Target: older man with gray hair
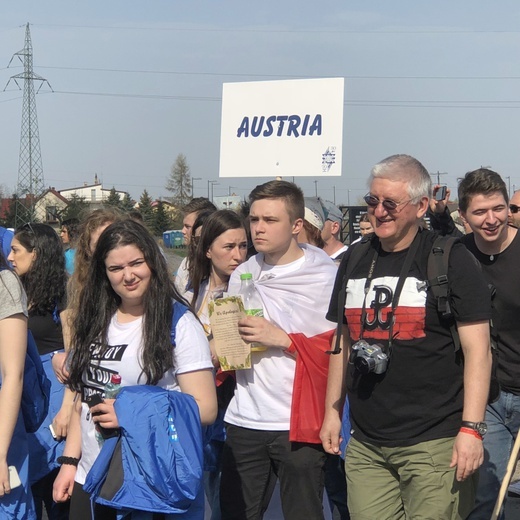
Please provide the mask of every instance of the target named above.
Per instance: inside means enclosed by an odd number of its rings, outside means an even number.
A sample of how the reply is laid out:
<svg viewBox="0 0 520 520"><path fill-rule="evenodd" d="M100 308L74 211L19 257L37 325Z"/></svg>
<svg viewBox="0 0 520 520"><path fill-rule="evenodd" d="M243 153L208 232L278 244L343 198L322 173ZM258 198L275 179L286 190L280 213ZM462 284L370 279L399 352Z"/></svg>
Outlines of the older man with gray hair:
<svg viewBox="0 0 520 520"><path fill-rule="evenodd" d="M327 316L332 321L340 321L340 353L330 358L325 417L321 433L324 449L329 453L338 453L342 405L347 392L349 401L352 435L346 451L346 468L349 512L353 520L422 518L463 519L469 514L474 502L477 470L483 461L482 428L488 395L491 365L489 342L490 294L476 261L463 245L455 243L451 249L448 276L451 309L458 329L463 357L455 347L450 329L437 310L437 299L428 289L427 264L436 235L421 228L420 221L428 209L431 186L429 173L419 161L409 155L394 155L383 160L373 168L369 180L369 191L365 199L374 234L369 243L361 242L349 248L339 269ZM362 255L353 253L358 248L365 248Z"/></svg>

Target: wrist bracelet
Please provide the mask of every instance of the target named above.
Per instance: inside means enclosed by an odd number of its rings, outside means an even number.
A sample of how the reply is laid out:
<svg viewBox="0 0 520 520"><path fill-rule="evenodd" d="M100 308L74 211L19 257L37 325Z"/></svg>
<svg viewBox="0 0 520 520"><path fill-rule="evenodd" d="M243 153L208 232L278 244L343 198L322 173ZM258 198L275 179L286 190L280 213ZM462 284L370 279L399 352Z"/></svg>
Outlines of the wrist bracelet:
<svg viewBox="0 0 520 520"><path fill-rule="evenodd" d="M476 430L469 428L465 427L461 427L460 430L460 432L472 435L480 440L483 440L483 438Z"/></svg>
<svg viewBox="0 0 520 520"><path fill-rule="evenodd" d="M63 456L61 456L57 458L57 462L61 465L71 465L75 467L77 467L80 459L79 458Z"/></svg>

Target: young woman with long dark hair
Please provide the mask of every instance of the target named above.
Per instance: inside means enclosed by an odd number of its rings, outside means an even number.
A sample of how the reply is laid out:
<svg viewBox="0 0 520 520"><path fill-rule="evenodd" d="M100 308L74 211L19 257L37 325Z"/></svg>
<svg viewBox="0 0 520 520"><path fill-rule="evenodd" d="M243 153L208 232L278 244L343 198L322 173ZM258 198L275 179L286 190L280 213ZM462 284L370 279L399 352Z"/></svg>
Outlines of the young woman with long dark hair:
<svg viewBox="0 0 520 520"><path fill-rule="evenodd" d="M118 428L119 424L114 409L114 400L108 399L90 409L85 401L87 396L101 394L110 374L118 372L122 379L122 386L151 385L192 395L197 403L202 424L210 424L215 420L217 406L209 347L202 328L196 317L188 309L175 325L175 348L171 341L172 318L175 306L180 305L180 298L169 276L166 262L154 239L142 224L129 219L113 223L103 231L96 246L79 300L80 310L74 318L69 383L80 395L75 407L64 452L65 459L54 485L54 497L56 501L66 501L71 496L71 519L91 519L89 495L82 489L86 476L101 450L95 434L96 425L106 428ZM95 505L95 519L114 518L115 509Z"/></svg>

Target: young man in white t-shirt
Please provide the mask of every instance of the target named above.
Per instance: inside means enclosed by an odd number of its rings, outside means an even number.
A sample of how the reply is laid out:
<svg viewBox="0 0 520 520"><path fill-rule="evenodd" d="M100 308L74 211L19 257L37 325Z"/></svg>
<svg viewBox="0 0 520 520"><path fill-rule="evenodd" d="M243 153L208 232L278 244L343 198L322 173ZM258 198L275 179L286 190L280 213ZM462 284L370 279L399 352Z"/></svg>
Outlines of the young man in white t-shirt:
<svg viewBox="0 0 520 520"><path fill-rule="evenodd" d="M331 323L326 321L327 296L331 294L336 267L322 250L296 242L302 226L304 211L303 194L298 186L285 181L272 181L255 188L250 196L251 207L250 214L251 237L258 253L236 269L230 280L229 293L237 294L240 286L240 274L249 272L262 299L264 317L247 316L239 322L239 331L244 341L258 343L268 348L263 351L252 353L252 369L236 371L237 387L226 414L227 438L224 449L221 490L222 518L261 518L270 501L275 482L279 478L284 519L323 518L322 503L325 455L319 444L319 418L323 416L324 390L328 360L327 353L332 335Z"/></svg>

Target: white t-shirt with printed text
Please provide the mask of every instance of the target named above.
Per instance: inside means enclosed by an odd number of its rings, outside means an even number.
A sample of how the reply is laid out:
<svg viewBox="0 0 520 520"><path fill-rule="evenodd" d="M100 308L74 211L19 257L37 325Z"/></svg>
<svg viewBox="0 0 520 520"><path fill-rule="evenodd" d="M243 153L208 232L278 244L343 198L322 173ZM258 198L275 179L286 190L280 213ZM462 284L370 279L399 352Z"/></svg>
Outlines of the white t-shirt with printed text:
<svg viewBox="0 0 520 520"><path fill-rule="evenodd" d="M119 323L114 315L108 328L108 341L109 347L101 360L96 355L96 348L92 347L91 356L92 362L88 370L84 373L83 380L84 385L82 399L93 393L99 393L110 380L112 374L117 373L122 377L121 386L128 386L146 384L146 378L142 371L141 355L142 351L142 317L129 323ZM176 375L205 369L213 368L208 342L203 328L192 313L188 311L179 319L176 329L176 345L173 349L174 368L169 370L156 385L162 388L180 391ZM83 401L81 412L82 453L75 480L83 485L87 474L100 452L100 447L96 438L94 425L87 405Z"/></svg>

